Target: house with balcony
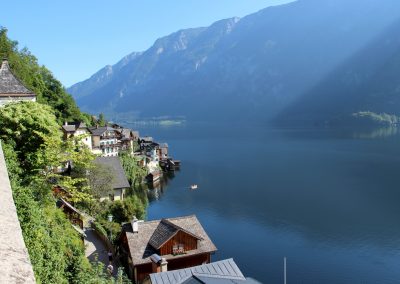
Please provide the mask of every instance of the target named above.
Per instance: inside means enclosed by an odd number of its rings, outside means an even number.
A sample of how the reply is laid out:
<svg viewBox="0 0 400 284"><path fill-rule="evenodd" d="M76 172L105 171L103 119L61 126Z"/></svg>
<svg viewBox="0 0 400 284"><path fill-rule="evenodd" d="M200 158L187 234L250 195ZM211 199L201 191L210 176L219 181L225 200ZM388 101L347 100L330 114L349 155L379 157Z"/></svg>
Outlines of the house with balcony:
<svg viewBox="0 0 400 284"><path fill-rule="evenodd" d="M134 131L128 128L118 128L117 130L120 134L120 150L126 151L129 150L132 155L134 152L135 145L137 145L139 138L139 133L138 131Z"/></svg>
<svg viewBox="0 0 400 284"><path fill-rule="evenodd" d="M168 263L168 270L173 270L187 268L200 265L211 262L211 256L217 249L205 231L195 215L188 216L149 221L138 221L135 217L131 223L123 225L122 231L118 239L120 255L122 261L127 270L129 275L136 283L140 283L146 279L149 274L161 271L157 264L164 263Z"/></svg>
<svg viewBox="0 0 400 284"><path fill-rule="evenodd" d="M121 134L115 129L111 127L107 126L101 127L98 126L94 127L90 127L89 130L92 136L92 153L100 155L104 157L109 157L118 156L118 154L120 147L119 139Z"/></svg>
<svg viewBox="0 0 400 284"><path fill-rule="evenodd" d="M64 139L66 139L72 137L78 138L81 142L91 150L92 150L92 138L91 133L85 123L81 122L65 122L62 128Z"/></svg>

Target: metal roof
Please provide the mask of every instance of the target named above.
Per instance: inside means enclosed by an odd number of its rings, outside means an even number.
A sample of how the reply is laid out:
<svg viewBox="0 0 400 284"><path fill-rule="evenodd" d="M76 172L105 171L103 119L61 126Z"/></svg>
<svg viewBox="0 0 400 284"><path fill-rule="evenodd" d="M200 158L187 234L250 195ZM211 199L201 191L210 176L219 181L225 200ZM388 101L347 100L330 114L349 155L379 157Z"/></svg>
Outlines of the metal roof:
<svg viewBox="0 0 400 284"><path fill-rule="evenodd" d="M10 96L35 96L35 94L24 86L21 81L20 81L15 77L11 71L7 60L3 60L2 64L0 68L0 96L5 96L3 95Z"/></svg>
<svg viewBox="0 0 400 284"><path fill-rule="evenodd" d="M195 284L199 283L222 284L230 284L234 283L241 284L246 284L250 283L254 284L258 282L250 278L246 278L242 273L232 258L189 268L170 271L166 272L150 274L150 279L152 284Z"/></svg>

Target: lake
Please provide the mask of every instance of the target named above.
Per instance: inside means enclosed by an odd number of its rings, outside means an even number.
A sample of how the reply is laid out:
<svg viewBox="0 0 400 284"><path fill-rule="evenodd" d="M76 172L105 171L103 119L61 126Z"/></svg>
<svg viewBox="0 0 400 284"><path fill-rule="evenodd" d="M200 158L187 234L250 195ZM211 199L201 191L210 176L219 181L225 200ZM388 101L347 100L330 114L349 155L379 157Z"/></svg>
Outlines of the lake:
<svg viewBox="0 0 400 284"><path fill-rule="evenodd" d="M138 129L142 135L150 135L160 142L168 142L171 156L182 161L182 169L158 189L150 192L151 200L148 210L148 220L195 214L219 250L213 257L213 261L232 257L246 276L254 278L264 283L283 283L283 258L287 257L287 283L400 283L400 132L393 128L356 131L348 129L279 129L256 126L186 124L182 126L164 127L132 127ZM190 184L199 184L199 190L189 190Z"/></svg>

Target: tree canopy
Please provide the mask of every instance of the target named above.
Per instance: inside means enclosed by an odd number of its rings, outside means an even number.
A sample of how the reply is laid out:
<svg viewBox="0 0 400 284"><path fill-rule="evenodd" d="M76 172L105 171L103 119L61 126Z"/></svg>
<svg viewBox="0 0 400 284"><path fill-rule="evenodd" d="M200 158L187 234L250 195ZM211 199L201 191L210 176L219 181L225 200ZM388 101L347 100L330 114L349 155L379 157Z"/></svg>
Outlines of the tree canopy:
<svg viewBox="0 0 400 284"><path fill-rule="evenodd" d="M25 170L30 172L38 167L38 156L44 144L44 137L51 138L58 142L61 142L61 133L60 128L53 113L52 109L48 106L33 102L21 102L17 103L12 103L0 108L0 139L14 147L21 163Z"/></svg>

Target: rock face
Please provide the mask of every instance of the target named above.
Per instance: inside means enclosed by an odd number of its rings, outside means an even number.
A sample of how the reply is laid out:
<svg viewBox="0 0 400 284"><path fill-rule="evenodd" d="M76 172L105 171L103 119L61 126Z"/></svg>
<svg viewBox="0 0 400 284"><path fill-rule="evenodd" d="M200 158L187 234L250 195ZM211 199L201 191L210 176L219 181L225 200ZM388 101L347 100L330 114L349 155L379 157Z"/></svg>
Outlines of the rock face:
<svg viewBox="0 0 400 284"><path fill-rule="evenodd" d="M13 198L9 179L3 153L0 143L0 201L1 199L0 213L0 283L30 283L35 283L34 273L30 262L29 257L24 241Z"/></svg>
<svg viewBox="0 0 400 284"><path fill-rule="evenodd" d="M203 120L225 119L238 121L254 119L264 121L273 117L289 106L301 100L319 83L330 77L336 69L360 52L400 17L400 0L300 0L289 4L268 8L241 19L235 18L219 21L208 27L183 30L157 40L152 47L142 53L134 53L126 57L115 65L105 67L87 80L72 86L68 91L73 94L80 106L85 110L93 112L119 113L128 112L137 114L145 117L167 115L183 115L190 119Z"/></svg>

